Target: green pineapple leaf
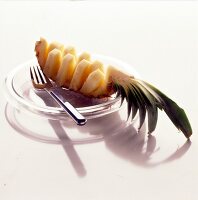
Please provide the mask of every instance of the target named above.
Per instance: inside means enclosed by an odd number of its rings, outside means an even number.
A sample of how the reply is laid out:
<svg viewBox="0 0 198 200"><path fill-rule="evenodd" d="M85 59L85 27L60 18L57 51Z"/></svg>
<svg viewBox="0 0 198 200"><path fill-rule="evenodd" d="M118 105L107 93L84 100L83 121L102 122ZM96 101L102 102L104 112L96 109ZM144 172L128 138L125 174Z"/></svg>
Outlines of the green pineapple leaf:
<svg viewBox="0 0 198 200"><path fill-rule="evenodd" d="M192 129L189 121L183 109L179 107L176 103L156 88L150 84L140 80L130 77L127 81L120 83L118 81L114 83L114 88L118 96L121 95L121 106L124 100L128 101L127 102L127 108L128 112L127 119L128 121L129 116L132 115L132 121L138 112L139 114L139 129L141 128L145 120L147 113L148 123L148 132L150 133L154 131L156 127L158 118L158 108L165 111L168 116L175 126L184 133L187 139L192 135Z"/></svg>
<svg viewBox="0 0 198 200"><path fill-rule="evenodd" d="M186 137L187 138L189 138L192 134L192 129L190 123L184 110L180 107L172 100L159 90L150 84L145 82L144 82L158 97L160 100L160 105L164 111L165 111L167 115L173 123L178 129L179 130L181 130Z"/></svg>

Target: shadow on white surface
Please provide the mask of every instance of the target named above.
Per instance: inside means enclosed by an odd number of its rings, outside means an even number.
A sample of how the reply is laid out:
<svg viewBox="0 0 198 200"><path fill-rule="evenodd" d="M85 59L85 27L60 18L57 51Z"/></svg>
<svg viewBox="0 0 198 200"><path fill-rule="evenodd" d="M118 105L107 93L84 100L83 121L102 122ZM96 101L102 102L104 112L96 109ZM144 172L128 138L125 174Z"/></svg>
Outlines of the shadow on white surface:
<svg viewBox="0 0 198 200"><path fill-rule="evenodd" d="M82 177L86 175L86 170L83 163L82 162L73 145L71 140L68 136L66 132L62 127L60 122L58 121L53 120L49 120L49 122L51 125L54 131L60 140L61 140L61 144L71 163L73 167L78 175L78 176Z"/></svg>
<svg viewBox="0 0 198 200"><path fill-rule="evenodd" d="M134 164L139 166L148 168L157 166L162 164L169 163L181 158L184 156L189 149L192 141L188 140L173 153L172 153L165 158L158 162L152 162L152 156L158 151L160 151L160 147L156 148L157 142L155 136L151 135L146 135L145 124L142 128L138 133L132 124L128 126L125 125L120 118L119 114L117 112L106 116L88 121L87 125L81 127L77 127L77 131L79 131L82 135L88 132L91 136L93 135L95 137L89 137L84 140L76 141L70 138L69 132L71 127L74 126L72 122L62 122L55 120L48 120L48 123L56 134L60 141L49 139L49 137L40 135L40 133L34 132L21 124L18 120L14 113L18 111L10 105L8 103L5 108L5 116L7 120L11 127L24 136L29 138L35 141L52 144L61 144L65 152L69 158L78 176L82 177L86 175L86 170L80 158L75 150L74 145L94 143L103 141L105 144L107 149L117 156ZM65 132L65 126L68 129Z"/></svg>
<svg viewBox="0 0 198 200"><path fill-rule="evenodd" d="M54 131L53 129L53 134L52 136L52 132L49 127L50 122L54 121L58 121L61 127L62 126L66 126L66 128L74 126L74 123L70 121L68 122L64 122L57 120L49 120L51 119L43 120L44 119L38 117L36 121L34 118L36 116L28 116L28 114L21 111L13 107L9 104L6 104L5 111L5 116L7 121L11 126L14 129L19 133L24 136L32 140L44 143L53 144L61 144L61 139L65 137L66 136L59 137L58 135L54 135ZM81 134L82 138L73 138L71 141L73 145L78 145L99 142L104 140L103 136L102 135L91 137L85 137ZM56 130L58 133L59 129L58 126L56 126ZM35 126L38 122L40 126ZM60 130L62 129L60 126Z"/></svg>
<svg viewBox="0 0 198 200"><path fill-rule="evenodd" d="M154 167L180 159L189 149L191 145L191 141L189 139L173 153L164 159L162 159L159 161L154 161L152 160L152 156L158 151L160 151L160 147L156 148L156 140L155 136L151 135L145 135L145 133L139 133L135 132L132 127L127 128L132 130L123 130L122 134L115 135L113 136L109 136L105 141L107 148L111 150L112 152L120 157L125 159L133 163L134 164L144 167Z"/></svg>
<svg viewBox="0 0 198 200"><path fill-rule="evenodd" d="M180 159L189 149L191 145L191 141L189 140L188 140L179 148L171 155L162 162L162 163L166 163L171 162L175 160Z"/></svg>
<svg viewBox="0 0 198 200"><path fill-rule="evenodd" d="M71 140L68 136L66 132L62 127L60 122L57 120L48 120L49 123L53 129L57 136L60 140L60 144L61 144L71 163L74 169L79 177L82 177L86 175L86 170L81 160L74 147L74 145ZM34 140L37 141L44 142L48 142L47 137L45 137L41 138L41 135L35 133L30 130L27 129L22 126L20 125L22 124L17 123L17 119L15 118L13 114L15 109L7 104L5 110L5 115L6 119L11 126L18 132L24 136Z"/></svg>

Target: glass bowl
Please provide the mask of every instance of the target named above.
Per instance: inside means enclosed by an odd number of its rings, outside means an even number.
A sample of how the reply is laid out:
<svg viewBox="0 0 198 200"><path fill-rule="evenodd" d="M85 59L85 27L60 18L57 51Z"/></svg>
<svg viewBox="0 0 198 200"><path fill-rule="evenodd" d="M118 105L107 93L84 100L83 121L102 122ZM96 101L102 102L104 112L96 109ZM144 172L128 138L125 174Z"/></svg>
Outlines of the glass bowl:
<svg viewBox="0 0 198 200"><path fill-rule="evenodd" d="M114 135L121 134L128 126L130 129L131 122L127 121L127 106L125 102L120 108L121 99L115 95L115 94L108 98L96 99L98 98L88 98L75 92L67 90L59 87L58 94L63 100L68 101L82 114L88 119L86 125L78 127L63 109L58 106L45 91L39 91L34 89L31 81L29 67L37 64L37 60L33 59L14 68L7 76L4 83L4 89L8 102L5 108L5 116L8 122L17 132L30 139L41 142L53 144L61 144L69 142L73 144L85 144L99 142L110 135ZM92 60L99 60L106 65L110 64L118 67L137 77L140 75L129 65L119 60L110 57L99 55L92 55Z"/></svg>
<svg viewBox="0 0 198 200"><path fill-rule="evenodd" d="M45 91L39 91L34 89L31 82L29 69L31 65L32 66L37 65L37 60L33 59L13 69L8 75L5 80L5 87L6 95L9 103L16 108L20 110L26 110L44 117L46 117L49 119L60 119L69 120L69 117L66 112L55 103L48 95ZM71 91L63 88L59 88L57 92L58 94L63 100L68 101L82 114L88 119L91 119L103 116L114 112L120 110L120 97L116 97L115 94L108 98L100 98L102 99L94 98L89 98L82 95L76 92ZM127 64L119 60L110 57L99 55L92 55L92 60L99 60L106 65L110 64L116 66L125 71L127 71L136 76L138 76L137 72L133 68Z"/></svg>

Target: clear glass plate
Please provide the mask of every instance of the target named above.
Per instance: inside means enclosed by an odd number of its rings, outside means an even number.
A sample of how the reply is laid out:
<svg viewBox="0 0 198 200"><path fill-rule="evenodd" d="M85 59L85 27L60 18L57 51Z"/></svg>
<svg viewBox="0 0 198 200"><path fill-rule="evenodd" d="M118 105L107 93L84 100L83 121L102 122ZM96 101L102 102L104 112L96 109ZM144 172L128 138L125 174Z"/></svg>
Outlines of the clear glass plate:
<svg viewBox="0 0 198 200"><path fill-rule="evenodd" d="M101 141L111 133L111 135L118 134L124 131L124 129L131 123L127 122L127 107L125 103L120 108L120 97L116 98L114 94L109 98L98 99L96 98L87 98L80 94L64 89L59 88L58 95L65 100L69 101L72 105L76 107L78 111L84 115L89 120L85 126L77 126L68 116L66 112L55 103L53 99L51 99L45 91L38 91L33 88L30 76L29 67L37 64L36 58L18 66L11 71L5 79L4 86L5 93L7 97L8 103L5 109L5 115L8 122L15 130L24 136L37 141L54 144L61 144L69 138L69 141L73 144L86 144ZM92 55L93 60L99 60L106 65L110 64L118 67L137 77L139 77L138 73L129 65L113 58L99 55Z"/></svg>
<svg viewBox="0 0 198 200"><path fill-rule="evenodd" d="M17 67L12 71L8 75L5 80L5 88L9 103L18 109L24 109L48 118L53 119L63 119L69 118L66 112L54 102L45 91L39 91L34 89L31 81L30 76L29 67L37 64L36 58L23 64ZM116 111L120 109L120 97L113 95L109 98L104 98L100 99L96 98L89 98L82 95L76 92L71 91L66 89L61 88L56 92L63 100L68 101L81 113L88 119L97 118ZM99 60L106 65L110 64L118 67L123 70L127 71L136 76L137 76L137 73L132 67L125 63L116 59L100 55L93 55L92 58L94 60Z"/></svg>

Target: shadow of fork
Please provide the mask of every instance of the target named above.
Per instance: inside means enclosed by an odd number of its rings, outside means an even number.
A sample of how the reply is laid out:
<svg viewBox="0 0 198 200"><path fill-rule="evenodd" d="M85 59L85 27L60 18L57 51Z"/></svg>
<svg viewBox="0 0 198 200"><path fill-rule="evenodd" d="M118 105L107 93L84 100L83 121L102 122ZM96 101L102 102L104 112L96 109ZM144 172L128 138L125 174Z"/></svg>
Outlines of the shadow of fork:
<svg viewBox="0 0 198 200"><path fill-rule="evenodd" d="M58 121L56 120L52 120L48 119L49 123L53 129L59 139L60 139L61 143L62 146L70 161L78 176L80 177L84 177L86 174L86 170L80 158L73 145L71 140L68 136L66 132L61 125L62 124Z"/></svg>
<svg viewBox="0 0 198 200"><path fill-rule="evenodd" d="M50 124L58 138L60 139L61 143L62 146L70 161L74 169L79 177L84 177L86 174L87 173L85 168L80 158L75 149L71 139L69 137L65 130L63 128L60 122L61 121L56 120L48 119L49 124ZM56 103L50 98L42 98L42 92L39 96L47 106L54 106Z"/></svg>

